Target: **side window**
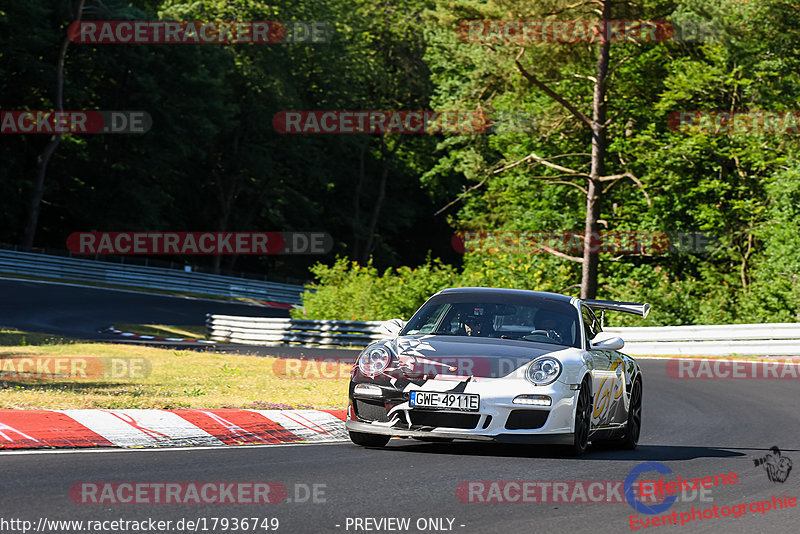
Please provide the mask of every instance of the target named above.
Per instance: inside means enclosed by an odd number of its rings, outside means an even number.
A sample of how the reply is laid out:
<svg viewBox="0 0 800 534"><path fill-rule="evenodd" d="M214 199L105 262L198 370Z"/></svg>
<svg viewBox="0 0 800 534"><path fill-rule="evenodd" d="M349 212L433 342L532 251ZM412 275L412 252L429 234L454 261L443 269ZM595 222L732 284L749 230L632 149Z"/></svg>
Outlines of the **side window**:
<svg viewBox="0 0 800 534"><path fill-rule="evenodd" d="M584 326L588 341L594 339L602 330L599 322L592 310L586 306L582 306L581 309Z"/></svg>

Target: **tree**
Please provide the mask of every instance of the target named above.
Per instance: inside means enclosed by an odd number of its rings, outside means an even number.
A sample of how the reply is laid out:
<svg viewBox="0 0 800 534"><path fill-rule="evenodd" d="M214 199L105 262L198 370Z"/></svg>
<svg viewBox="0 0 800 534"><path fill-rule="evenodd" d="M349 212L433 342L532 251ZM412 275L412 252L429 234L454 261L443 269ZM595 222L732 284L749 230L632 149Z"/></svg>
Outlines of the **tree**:
<svg viewBox="0 0 800 534"><path fill-rule="evenodd" d="M39 218L40 207L44 190L44 185L48 162L63 138L63 133L54 133L43 150L36 159L36 167L34 184L29 207L27 220L22 241L22 250L32 250ZM56 68L56 86L54 102L56 111L60 112L64 110L63 100L64 82L64 70L67 53L71 40L66 34L62 42ZM85 0L80 0L75 11L74 22L80 22L84 11Z"/></svg>
<svg viewBox="0 0 800 534"><path fill-rule="evenodd" d="M488 77L472 76L472 81L463 92L468 94L490 95L481 99L467 98L482 108L494 109L499 95L511 93L519 100L529 99L528 86L537 89L576 123L578 128L562 122L558 130L546 132L546 137L555 134L570 136L565 150L548 157L539 155L538 148L519 158L510 159L507 153L500 165L489 166L486 176L514 169L524 163L545 166L546 172L530 179L549 179L549 184L573 187L582 192L584 200L583 254L580 258L566 254L547 246L541 248L564 259L582 263L582 272L580 285L582 298L594 298L597 293L599 257L596 245L603 197L614 185L625 179L632 180L644 193L644 185L619 157L618 171L607 175L607 160L614 133L624 132L627 111L624 104L613 100L622 96L608 92L616 67L643 55L654 45L625 43L616 46L627 55L614 66L610 66L611 54L610 32L606 29L596 45L537 43L496 42L490 38L484 49L493 60L488 64L481 58L476 63L478 72ZM518 14L522 20L565 16L582 20L598 17L602 28L612 28L610 21L614 19L646 18L653 11L646 6L625 7L613 13L611 0L595 0L571 5L563 1L542 5L533 16L520 1L482 9L460 6L455 10L461 18L486 19L496 12ZM589 156L588 169L582 170L586 163L575 166L553 162L558 158L568 158L578 162L583 155ZM553 116L553 122L563 121L560 112L540 104L533 109ZM577 84L591 82L591 114L582 112L589 100L585 89ZM452 52L475 59L474 53L463 53L463 44L442 46ZM521 87L508 69L510 62L529 85ZM443 24L452 22L452 15L441 7L438 18ZM523 64L523 56L530 51L531 61L542 74ZM449 73L439 78L442 85L453 83ZM616 103L615 116L608 118L609 106ZM445 61L444 57L438 54L432 56L434 62ZM594 55L594 73L586 72ZM539 145L546 144L530 139L527 144ZM585 145L590 144L590 151L586 154Z"/></svg>

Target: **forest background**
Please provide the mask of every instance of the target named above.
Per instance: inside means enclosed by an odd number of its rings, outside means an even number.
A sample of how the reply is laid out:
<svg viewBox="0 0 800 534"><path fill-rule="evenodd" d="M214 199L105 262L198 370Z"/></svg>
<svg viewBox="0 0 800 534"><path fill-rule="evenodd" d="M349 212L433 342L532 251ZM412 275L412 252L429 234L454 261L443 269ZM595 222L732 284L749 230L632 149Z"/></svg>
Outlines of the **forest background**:
<svg viewBox="0 0 800 534"><path fill-rule="evenodd" d="M513 1L227 0L1 0L0 5L0 110L146 110L154 121L150 131L140 135L62 135L53 149L37 195L37 181L51 136L2 134L0 145L0 243L31 249L64 249L68 234L78 231L323 231L333 236L334 248L328 256L198 256L161 258L217 272L263 272L272 280L310 283L297 317L368 320L408 317L431 293L448 286L493 286L543 290L651 303L654 312L638 325L705 324L800 321L800 163L797 126L779 132L724 133L707 128L681 130L668 121L674 112L773 112L790 119L800 105L800 3L780 0ZM324 41L268 44L66 44L67 28L80 14L81 20L323 21L330 30ZM291 110L476 110L490 118L489 128L478 134L281 134L271 125L276 113ZM474 20L602 20L657 20L698 31L658 42L515 42L495 36L476 43L458 32L459 22ZM702 236L702 244L628 252L585 253L557 246L515 248L491 236L584 235L587 228L610 235ZM462 234L483 236L480 245L457 251ZM59 106L59 58L63 50L63 95Z"/></svg>

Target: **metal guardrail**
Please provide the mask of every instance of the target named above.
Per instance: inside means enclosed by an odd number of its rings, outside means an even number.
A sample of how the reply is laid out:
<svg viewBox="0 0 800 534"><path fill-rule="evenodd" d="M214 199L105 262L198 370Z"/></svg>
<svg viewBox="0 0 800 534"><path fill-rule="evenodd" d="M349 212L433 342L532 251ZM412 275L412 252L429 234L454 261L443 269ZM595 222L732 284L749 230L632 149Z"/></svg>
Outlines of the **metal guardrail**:
<svg viewBox="0 0 800 534"><path fill-rule="evenodd" d="M379 333L380 320L371 322L307 320L278 318L245 317L208 314L206 321L207 337L214 341L266 345L276 345L292 343L300 343L306 345L364 347L372 341L385 337Z"/></svg>
<svg viewBox="0 0 800 534"><path fill-rule="evenodd" d="M604 332L613 333L623 338L626 343L622 351L633 356L638 355L693 355L724 356L736 354L766 356L800 356L800 323L769 323L763 324L709 325L608 328Z"/></svg>
<svg viewBox="0 0 800 534"><path fill-rule="evenodd" d="M215 296L259 299L301 305L301 293L305 290L302 286L203 273L197 273L165 268L123 264L15 251L0 250L0 273L38 276L58 279L100 283L140 288L168 290Z"/></svg>
<svg viewBox="0 0 800 534"><path fill-rule="evenodd" d="M800 323L766 324L607 328L604 332L621 336L626 342L622 352L631 355L664 355L723 356L737 354L771 356L800 356ZM208 339L227 342L270 345L297 343L308 345L364 347L372 341L386 337L380 330L381 322L301 320L208 315L206 323Z"/></svg>

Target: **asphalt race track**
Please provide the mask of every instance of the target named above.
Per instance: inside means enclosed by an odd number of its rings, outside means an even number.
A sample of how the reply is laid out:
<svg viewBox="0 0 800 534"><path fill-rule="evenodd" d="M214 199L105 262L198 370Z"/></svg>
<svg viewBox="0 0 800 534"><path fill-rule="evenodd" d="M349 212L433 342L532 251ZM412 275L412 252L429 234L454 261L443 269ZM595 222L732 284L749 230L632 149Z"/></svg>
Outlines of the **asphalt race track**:
<svg viewBox="0 0 800 534"><path fill-rule="evenodd" d="M679 380L667 377L664 360L640 360L645 374L644 425L639 447L635 452L592 449L582 459L563 457L557 448L459 443L427 444L412 440L392 440L385 449L366 449L350 444L268 446L203 449L0 452L2 466L0 532L21 532L20 523L2 523L14 519L33 521L35 527L40 520L171 520L173 526L157 529L165 533L195 530L175 525L181 519L198 522L197 532L244 532L218 523L223 518L278 518L278 532L506 532L631 532L631 515L640 520L698 509L731 507L784 496L800 498L800 467L795 467L783 483L770 481L763 466L753 465L775 445L795 464L800 464L800 386L796 380ZM100 341L121 341L96 330L113 323L203 324L206 312L286 317L285 310L229 302L162 296L56 284L0 280L0 325ZM737 483L713 489L703 498L693 490L667 510L652 516L637 512L625 501L613 503L543 502L467 502L464 493L455 493L460 484L481 480L487 489L493 481L543 482L622 481L642 462L659 462L674 474L641 476L649 480L664 476L666 481L737 473ZM80 482L154 483L273 482L287 487L287 499L275 504L79 504L70 498L69 488ZM800 531L800 506L762 512L749 510L742 517L713 517L678 525L651 526L638 531L667 532L783 533ZM126 532L110 524L93 532ZM409 521L409 528L399 528L391 517ZM276 351L289 356L302 349L286 348ZM522 498L517 491L493 499ZM76 531L62 526L45 532ZM217 346L213 350L234 350L232 346ZM269 532L260 525L249 532Z"/></svg>
<svg viewBox="0 0 800 534"><path fill-rule="evenodd" d="M207 313L265 317L288 317L288 310L251 304L208 299L170 296L56 283L5 279L0 278L0 326L11 327L26 331L37 332L96 341L139 344L175 348L289 357L332 357L331 350L294 347L264 347L229 344L199 345L195 343L163 342L128 340L117 335L100 333L100 329L119 323L146 324L203 325ZM336 351L332 356L352 358L352 351Z"/></svg>
<svg viewBox="0 0 800 534"><path fill-rule="evenodd" d="M678 380L667 377L662 360L642 360L645 379L643 430L639 448L635 451L591 450L580 459L561 457L557 449L470 443L427 444L411 440L392 440L386 449L364 449L348 443L341 444L132 451L1 453L3 517L37 521L41 518L72 520L172 520L205 518L209 532L232 532L210 529L211 518L276 517L280 522L279 532L406 532L521 533L600 532L617 533L630 531L629 517L637 513L626 503L461 503L455 492L459 484L466 481L621 481L641 462L661 462L674 472L665 479L705 477L736 472L737 483L713 489L704 501L677 502L664 514L689 512L691 508L726 507L783 496L800 498L800 466L783 483L770 481L763 467L755 467L753 459L764 456L773 445L796 464L800 463L800 417L797 380ZM270 505L221 504L75 504L67 494L71 485L81 482L248 482L279 482L287 488L287 501ZM773 533L798 532L800 507L748 513L739 518L714 517L676 526L651 526L646 532L680 532ZM376 523L359 523L363 528L354 528L356 518L390 518L410 518L409 530L376 529ZM444 528L430 528L427 518L444 518ZM306 490L316 484L318 491L316 504ZM651 472L647 479L659 478Z"/></svg>
<svg viewBox="0 0 800 534"><path fill-rule="evenodd" d="M233 302L152 294L56 283L0 279L0 325L9 326L28 331L48 333L85 339L108 339L114 336L97 334L98 329L117 323L191 325L204 325L206 313L271 317L289 317L286 310Z"/></svg>

